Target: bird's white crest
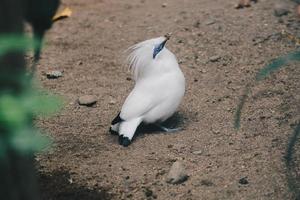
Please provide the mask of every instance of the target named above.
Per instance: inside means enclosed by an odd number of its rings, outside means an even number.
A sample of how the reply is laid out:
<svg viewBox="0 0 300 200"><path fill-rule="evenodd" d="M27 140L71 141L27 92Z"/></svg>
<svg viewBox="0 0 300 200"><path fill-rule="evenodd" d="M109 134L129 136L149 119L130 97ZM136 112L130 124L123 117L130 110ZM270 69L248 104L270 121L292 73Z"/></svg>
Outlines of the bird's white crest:
<svg viewBox="0 0 300 200"><path fill-rule="evenodd" d="M153 51L156 45L158 45L163 42L167 38L165 37L157 37L159 38L150 39L139 43L132 46L127 49L128 55L127 60L126 60L129 66L129 68L133 76L133 79L136 81L139 76L142 72L148 66L150 66L150 63L153 62Z"/></svg>

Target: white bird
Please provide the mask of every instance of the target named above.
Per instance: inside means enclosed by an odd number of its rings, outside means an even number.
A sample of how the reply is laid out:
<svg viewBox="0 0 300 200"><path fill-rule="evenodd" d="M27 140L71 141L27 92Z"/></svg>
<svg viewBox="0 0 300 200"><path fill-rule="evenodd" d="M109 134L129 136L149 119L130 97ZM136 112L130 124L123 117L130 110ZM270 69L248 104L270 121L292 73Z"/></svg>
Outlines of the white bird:
<svg viewBox="0 0 300 200"><path fill-rule="evenodd" d="M170 35L168 34L163 37L160 37L144 41L133 46L128 49L130 53L127 60L135 82L135 86L125 101L120 112L111 123L110 132L119 135L119 144L126 147L130 144L138 126L143 122L147 124L155 124L165 131L174 131L175 129L169 129L164 127L159 124L172 116L178 107L185 93L185 79L174 54L165 47L166 42L170 39Z"/></svg>

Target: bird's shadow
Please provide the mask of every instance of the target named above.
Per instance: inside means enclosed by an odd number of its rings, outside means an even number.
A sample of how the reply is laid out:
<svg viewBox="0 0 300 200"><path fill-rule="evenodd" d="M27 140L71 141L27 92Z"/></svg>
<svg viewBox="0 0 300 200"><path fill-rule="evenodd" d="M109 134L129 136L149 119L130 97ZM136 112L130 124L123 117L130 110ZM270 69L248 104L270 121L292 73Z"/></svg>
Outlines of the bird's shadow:
<svg viewBox="0 0 300 200"><path fill-rule="evenodd" d="M184 117L182 113L176 112L174 115L164 122L159 124L169 129L175 129L179 128L179 130L183 130L184 128ZM155 124L149 124L141 123L138 127L136 131L135 136L138 136L146 134L151 134L166 133L166 131L162 130L160 127Z"/></svg>
<svg viewBox="0 0 300 200"><path fill-rule="evenodd" d="M106 200L111 199L111 195L109 194L107 189L101 188L88 188L84 186L73 183L69 171L61 169L51 172L45 172L39 171L38 175L39 181L40 192L41 200L82 200L86 199L91 200Z"/></svg>

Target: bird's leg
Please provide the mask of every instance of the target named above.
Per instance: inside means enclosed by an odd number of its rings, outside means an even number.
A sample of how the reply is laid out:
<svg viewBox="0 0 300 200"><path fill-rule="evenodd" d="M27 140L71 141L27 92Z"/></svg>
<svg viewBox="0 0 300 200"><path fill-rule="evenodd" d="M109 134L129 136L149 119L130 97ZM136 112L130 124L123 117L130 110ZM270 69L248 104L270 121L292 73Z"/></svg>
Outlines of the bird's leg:
<svg viewBox="0 0 300 200"><path fill-rule="evenodd" d="M169 133L180 131L183 129L181 128L169 128L165 127L160 124L154 124L163 131Z"/></svg>
<svg viewBox="0 0 300 200"><path fill-rule="evenodd" d="M119 133L119 144L125 147L129 146L131 143L133 137L137 128L142 121L142 119L140 118L136 118L128 121L124 121L120 124Z"/></svg>

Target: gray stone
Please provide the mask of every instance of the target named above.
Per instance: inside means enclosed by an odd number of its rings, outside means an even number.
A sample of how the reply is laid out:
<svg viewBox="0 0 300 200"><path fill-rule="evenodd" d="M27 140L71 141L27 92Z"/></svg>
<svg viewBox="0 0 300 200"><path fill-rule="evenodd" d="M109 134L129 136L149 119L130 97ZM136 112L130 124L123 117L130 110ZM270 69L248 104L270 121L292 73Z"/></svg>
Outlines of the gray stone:
<svg viewBox="0 0 300 200"><path fill-rule="evenodd" d="M91 106L95 104L97 101L97 97L93 95L83 95L85 96L81 96L78 100L79 105Z"/></svg>
<svg viewBox="0 0 300 200"><path fill-rule="evenodd" d="M217 55L211 57L208 59L212 62L217 62L221 57Z"/></svg>
<svg viewBox="0 0 300 200"><path fill-rule="evenodd" d="M166 182L172 184L178 184L182 183L188 179L188 176L183 165L180 161L175 161L177 162L174 162L168 174Z"/></svg>
<svg viewBox="0 0 300 200"><path fill-rule="evenodd" d="M274 6L274 14L275 16L280 17L286 15L290 12L288 5L286 3L280 2L281 3L276 3Z"/></svg>
<svg viewBox="0 0 300 200"><path fill-rule="evenodd" d="M47 78L50 79L56 79L60 77L62 77L62 72L60 71L54 70L56 71L51 71L46 73Z"/></svg>
<svg viewBox="0 0 300 200"><path fill-rule="evenodd" d="M216 23L217 22L213 19L208 19L207 22L206 20L204 24L207 25L211 25Z"/></svg>
<svg viewBox="0 0 300 200"><path fill-rule="evenodd" d="M167 3L164 3L163 2L162 7L166 8L164 7L167 7Z"/></svg>
<svg viewBox="0 0 300 200"><path fill-rule="evenodd" d="M201 155L203 152L200 150L192 152L192 154L197 155Z"/></svg>

